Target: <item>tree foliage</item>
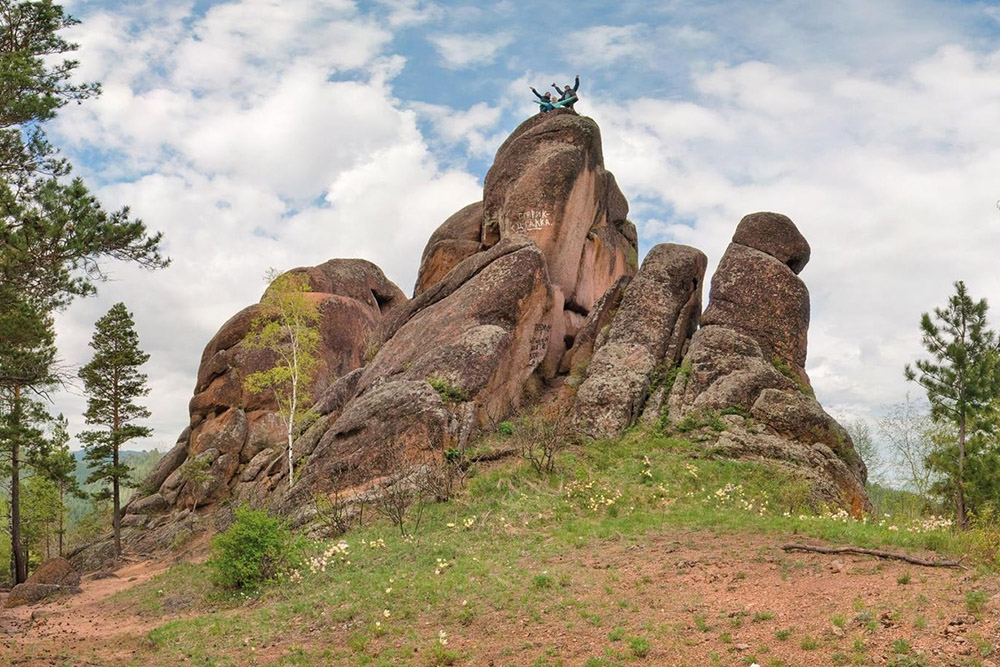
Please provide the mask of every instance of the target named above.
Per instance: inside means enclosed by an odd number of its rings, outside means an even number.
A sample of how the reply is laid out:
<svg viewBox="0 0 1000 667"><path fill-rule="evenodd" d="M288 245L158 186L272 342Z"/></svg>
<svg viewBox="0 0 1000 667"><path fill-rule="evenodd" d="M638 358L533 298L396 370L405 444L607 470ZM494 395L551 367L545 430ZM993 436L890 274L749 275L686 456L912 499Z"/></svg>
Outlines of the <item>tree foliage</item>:
<svg viewBox="0 0 1000 667"><path fill-rule="evenodd" d="M905 377L925 388L933 421L954 426L955 437L937 447L927 459L927 465L940 475L932 489L954 500L957 520L961 527L968 528L968 511L989 498L995 484L988 475L1000 469L994 437L998 418L996 403L1000 390L1000 363L998 359L996 334L987 327L988 304L984 298L974 302L962 281L958 281L946 308L934 308L934 317L925 312L921 318L922 344L932 358L919 360L905 367Z"/></svg>
<svg viewBox="0 0 1000 667"><path fill-rule="evenodd" d="M51 0L0 0L0 423L0 454L5 458L11 480L11 533L14 544L15 580L21 582L26 575L17 547L20 525L18 478L25 449L37 436L24 403L51 390L58 377L51 313L67 305L74 297L92 294L104 276L100 262L107 259L130 261L149 268L165 267L170 261L160 254L161 234L149 234L141 221L130 217L128 207L108 213L80 180L69 178L71 167L49 142L43 128L66 103L83 101L100 93L99 83L73 81L78 62L68 57L77 47L58 34L78 22Z"/></svg>
<svg viewBox="0 0 1000 667"><path fill-rule="evenodd" d="M872 436L868 422L862 419L856 419L842 423L849 435L855 450L865 464L867 469L869 483L883 483L885 478L885 460L878 448Z"/></svg>
<svg viewBox="0 0 1000 667"><path fill-rule="evenodd" d="M85 460L92 465L92 473L86 482L102 481L109 484L113 503L113 525L117 554L121 554L120 541L120 506L121 486L129 477L130 467L120 460L120 452L123 444L135 438L149 436L153 430L136 422L150 416L149 410L134 400L148 394L147 377L138 370L150 356L141 350L131 314L123 303L117 303L97 322L90 346L94 349L94 358L79 371L88 398L85 420L88 425L100 426L102 429L82 432L80 436L86 447Z"/></svg>
<svg viewBox="0 0 1000 667"><path fill-rule="evenodd" d="M85 497L76 477L77 461L69 449L68 421L61 413L53 422L51 435L46 451L42 452L31 461L33 468L42 476L52 484L56 491L58 512L55 531L58 537L58 555L62 556L64 552L66 529L67 499L69 495L79 498Z"/></svg>
<svg viewBox="0 0 1000 667"><path fill-rule="evenodd" d="M71 77L79 61L60 57L75 50L76 46L59 36L59 31L79 23L50 0L32 1L0 0L0 173L29 173L46 168L50 171L58 171L62 164L52 159L52 152L39 125L55 116L58 109L71 101L81 101L101 93L98 83L73 83Z"/></svg>
<svg viewBox="0 0 1000 667"><path fill-rule="evenodd" d="M907 488L925 498L930 493L933 473L926 463L928 457L935 447L936 434L948 428L944 425L935 425L927 409L920 406L907 393L904 402L885 407L883 416L877 421L877 430L881 438L888 444L891 460L895 467L901 471L902 480Z"/></svg>
<svg viewBox="0 0 1000 667"><path fill-rule="evenodd" d="M167 265L167 260L159 254L160 234L149 236L142 221L131 219L127 208L108 214L79 179L64 182L70 168L46 139L41 125L55 116L59 108L71 101L81 102L100 93L100 84L71 81L78 61L61 57L78 48L58 35L59 31L78 22L49 0L27 1L0 0L0 287L0 298L34 301L45 310L64 305L73 297L94 292L94 281L103 278L98 260L102 258L122 259L153 268Z"/></svg>
<svg viewBox="0 0 1000 667"><path fill-rule="evenodd" d="M293 442L301 426L312 417L310 389L318 366L317 352L320 338L318 327L320 315L318 307L308 294L311 290L307 274L290 272L276 276L272 273L270 283L261 302L261 312L254 319L245 343L249 348L269 350L277 359L271 368L255 372L245 378L245 387L254 394L270 392L276 401L278 412L285 426L287 441L286 448L289 488L294 484Z"/></svg>

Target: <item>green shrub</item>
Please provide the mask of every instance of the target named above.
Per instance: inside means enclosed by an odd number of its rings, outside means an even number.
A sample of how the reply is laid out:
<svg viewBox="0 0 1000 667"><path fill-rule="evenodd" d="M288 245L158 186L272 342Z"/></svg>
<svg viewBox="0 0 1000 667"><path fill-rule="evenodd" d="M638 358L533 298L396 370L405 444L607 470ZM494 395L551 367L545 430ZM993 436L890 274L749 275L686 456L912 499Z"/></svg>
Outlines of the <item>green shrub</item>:
<svg viewBox="0 0 1000 667"><path fill-rule="evenodd" d="M280 520L260 510L254 510L244 506L235 510L235 521L229 529L213 538L211 550L212 554L208 562L211 570L213 583L228 590L255 591L262 585L276 578L278 574L296 565L299 561L302 548L301 541L295 538Z"/></svg>
<svg viewBox="0 0 1000 667"><path fill-rule="evenodd" d="M441 397L445 403L459 403L468 400L467 394L459 387L443 376L437 375L433 375L425 379L428 383Z"/></svg>
<svg viewBox="0 0 1000 667"><path fill-rule="evenodd" d="M726 431L727 424L722 420L719 412L714 410L708 410L700 411L696 410L688 413L677 423L675 427L678 432L684 433L706 427L718 432Z"/></svg>

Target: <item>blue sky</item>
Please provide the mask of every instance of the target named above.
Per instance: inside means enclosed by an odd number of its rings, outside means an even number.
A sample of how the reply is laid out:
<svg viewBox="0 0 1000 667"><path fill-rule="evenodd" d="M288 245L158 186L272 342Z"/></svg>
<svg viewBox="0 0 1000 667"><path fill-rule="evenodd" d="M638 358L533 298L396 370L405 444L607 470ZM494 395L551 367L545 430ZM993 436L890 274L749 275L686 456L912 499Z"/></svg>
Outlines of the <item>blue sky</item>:
<svg viewBox="0 0 1000 667"><path fill-rule="evenodd" d="M265 269L315 264L333 257L364 257L375 262L409 294L422 248L430 233L451 213L480 198L483 177L501 140L536 109L529 88L581 79L579 110L602 127L606 166L617 175L640 233L640 254L659 241L693 244L708 253L712 271L742 215L759 210L781 211L794 219L813 246L813 259L803 274L813 305L808 369L822 404L838 417L873 419L906 394L902 366L920 355L919 314L944 304L957 278L1000 309L1000 281L993 256L1000 243L1000 8L990 3L914 1L764 2L522 2L474 3L340 0L116 2L76 0L66 7L83 22L67 35L79 43L80 77L104 82L102 98L65 109L50 131L108 207L127 204L153 228L163 230L174 266L155 275L118 265L99 298L80 301L58 318L60 341L67 363L84 364L93 322L119 299L133 309L149 361L155 447L169 447L183 428L202 346L229 316L260 297ZM57 402L79 429L83 398L70 391Z"/></svg>

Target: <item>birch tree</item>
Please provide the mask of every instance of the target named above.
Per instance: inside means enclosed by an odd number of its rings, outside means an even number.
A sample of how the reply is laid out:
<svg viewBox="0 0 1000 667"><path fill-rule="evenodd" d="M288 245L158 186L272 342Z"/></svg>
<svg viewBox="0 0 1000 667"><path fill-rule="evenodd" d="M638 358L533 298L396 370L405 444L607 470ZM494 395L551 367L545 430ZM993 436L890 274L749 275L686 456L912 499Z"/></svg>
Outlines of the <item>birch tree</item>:
<svg viewBox="0 0 1000 667"><path fill-rule="evenodd" d="M315 301L311 299L308 277L301 273L285 273L277 276L272 271L269 285L261 302L261 311L253 321L250 333L244 342L250 349L266 349L274 355L275 363L271 368L255 372L245 378L244 384L248 391L257 394L268 392L272 394L285 429L289 490L294 484L293 442L302 426L312 415L310 389L318 367L319 325L320 313Z"/></svg>

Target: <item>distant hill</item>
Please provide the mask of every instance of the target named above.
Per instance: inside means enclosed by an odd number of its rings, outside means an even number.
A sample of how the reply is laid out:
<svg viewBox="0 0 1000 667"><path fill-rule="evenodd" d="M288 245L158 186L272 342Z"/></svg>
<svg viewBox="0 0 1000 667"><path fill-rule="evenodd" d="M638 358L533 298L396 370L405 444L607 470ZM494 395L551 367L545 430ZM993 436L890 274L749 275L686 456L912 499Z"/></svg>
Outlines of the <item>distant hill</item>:
<svg viewBox="0 0 1000 667"><path fill-rule="evenodd" d="M150 472L163 455L158 449L147 451L125 450L119 453L122 462L132 467L133 471L132 484L126 484L122 496L123 505L131 496L133 491ZM99 483L86 484L86 480L91 473L92 468L84 462L85 450L71 452L77 463L75 477L78 483L86 492L91 493L99 491ZM92 508L92 501L88 499L80 499L73 497L68 497L66 502L69 510L69 518L71 525L83 518Z"/></svg>
<svg viewBox="0 0 1000 667"><path fill-rule="evenodd" d="M119 453L122 462L132 467L134 471L134 481L136 486L153 468L163 455L158 449L148 451L132 450L124 450ZM94 490L95 484L85 486L85 482L92 469L84 463L85 450L71 452L77 462L77 468L75 474L78 483L89 490Z"/></svg>

